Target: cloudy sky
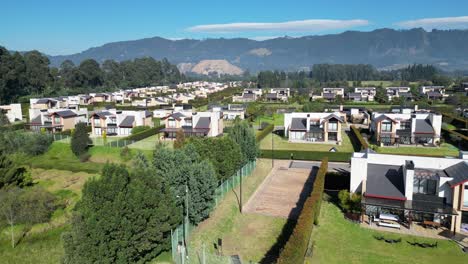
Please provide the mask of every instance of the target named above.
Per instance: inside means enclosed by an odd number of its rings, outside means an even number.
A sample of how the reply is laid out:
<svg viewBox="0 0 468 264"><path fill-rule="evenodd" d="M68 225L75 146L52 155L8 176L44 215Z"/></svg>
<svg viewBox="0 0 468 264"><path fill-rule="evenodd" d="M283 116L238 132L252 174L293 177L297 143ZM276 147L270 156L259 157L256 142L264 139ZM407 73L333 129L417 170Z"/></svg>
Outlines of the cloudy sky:
<svg viewBox="0 0 468 264"><path fill-rule="evenodd" d="M447 0L443 1L429 0L397 0L389 1L367 0L353 1L321 0L287 1L265 0L207 1L181 0L170 1L152 0L114 1L100 0L61 1L55 0L28 1L20 0L2 0L0 20L0 45L12 50L28 50L35 49L53 55L74 53L110 42L157 36L173 39L193 38L197 39L221 37L229 38L240 37L262 40L282 36L299 36L337 33L349 30L369 31L378 28L388 28L403 29L421 27L427 30L438 29L468 29L468 0Z"/></svg>

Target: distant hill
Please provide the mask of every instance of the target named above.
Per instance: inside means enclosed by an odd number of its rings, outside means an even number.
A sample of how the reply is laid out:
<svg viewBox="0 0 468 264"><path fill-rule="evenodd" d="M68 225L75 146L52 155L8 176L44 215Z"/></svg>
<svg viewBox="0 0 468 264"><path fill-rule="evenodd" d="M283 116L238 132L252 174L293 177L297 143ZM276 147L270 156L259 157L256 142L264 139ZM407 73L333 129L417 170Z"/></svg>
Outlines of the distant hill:
<svg viewBox="0 0 468 264"><path fill-rule="evenodd" d="M243 70L254 72L261 70L291 70L306 69L314 64L321 63L371 64L379 68L392 69L402 67L414 63L433 64L445 70L468 69L468 30L436 30L428 32L422 29L401 30L385 29L380 29L369 32L348 31L340 34L294 38L286 37L260 41L242 38L228 39L223 38L200 40L187 39L181 40L170 40L158 37L129 41L115 42L92 48L79 53L66 56L49 56L52 64L57 66L66 59L70 59L76 63L88 58L92 58L102 62L107 59L113 59L119 61L133 59L139 57L150 56L156 59L166 58L171 62L177 64L184 69L189 69L204 60L225 60L231 64Z"/></svg>

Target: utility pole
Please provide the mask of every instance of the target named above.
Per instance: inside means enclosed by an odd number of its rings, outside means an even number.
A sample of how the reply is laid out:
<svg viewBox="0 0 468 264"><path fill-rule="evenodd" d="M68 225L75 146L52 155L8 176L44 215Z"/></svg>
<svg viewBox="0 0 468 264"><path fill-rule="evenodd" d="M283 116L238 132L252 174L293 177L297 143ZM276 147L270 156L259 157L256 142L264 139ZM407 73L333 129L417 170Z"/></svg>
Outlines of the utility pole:
<svg viewBox="0 0 468 264"><path fill-rule="evenodd" d="M243 167L241 168L240 177L240 213L242 214L243 207L242 202L242 185L243 171Z"/></svg>
<svg viewBox="0 0 468 264"><path fill-rule="evenodd" d="M273 119L273 129L271 134L272 142L271 156L272 160L272 168L274 168L274 136L275 120L274 113L272 113Z"/></svg>
<svg viewBox="0 0 468 264"><path fill-rule="evenodd" d="M186 183L185 188L185 205L186 213L184 231L184 238L185 250L188 251L187 247L188 237L188 231L189 219L188 202L188 187ZM187 251L187 255L188 257L188 253Z"/></svg>

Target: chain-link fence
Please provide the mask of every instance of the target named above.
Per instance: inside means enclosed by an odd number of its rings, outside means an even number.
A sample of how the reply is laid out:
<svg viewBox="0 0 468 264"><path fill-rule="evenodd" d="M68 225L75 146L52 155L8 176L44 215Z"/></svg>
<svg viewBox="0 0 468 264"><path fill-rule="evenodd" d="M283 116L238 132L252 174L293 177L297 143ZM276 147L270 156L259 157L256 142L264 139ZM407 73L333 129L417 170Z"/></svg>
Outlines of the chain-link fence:
<svg viewBox="0 0 468 264"><path fill-rule="evenodd" d="M171 236L172 256L173 260L176 264L195 263L229 263L229 258L224 256L219 255L207 254L203 248L202 252L197 252L198 259L189 259L189 248L185 248L185 245L188 245L190 234L195 227L188 222L186 216L184 223L171 231ZM232 176L215 189L215 207L218 205L228 192L239 185L242 179L251 175L256 166L256 161L254 160L245 165Z"/></svg>

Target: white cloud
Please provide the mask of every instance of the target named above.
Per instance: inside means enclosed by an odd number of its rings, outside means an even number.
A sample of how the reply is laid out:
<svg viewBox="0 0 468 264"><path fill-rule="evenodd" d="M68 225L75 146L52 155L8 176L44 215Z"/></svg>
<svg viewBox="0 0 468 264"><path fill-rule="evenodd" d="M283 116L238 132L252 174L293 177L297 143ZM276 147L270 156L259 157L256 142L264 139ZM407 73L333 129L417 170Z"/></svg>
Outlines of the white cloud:
<svg viewBox="0 0 468 264"><path fill-rule="evenodd" d="M195 32L220 33L242 32L251 31L270 31L293 32L315 32L339 29L344 29L361 26L365 26L369 24L369 21L360 19L348 20L313 19L308 20L289 21L273 23L239 23L215 24L199 25L187 28L188 31Z"/></svg>
<svg viewBox="0 0 468 264"><path fill-rule="evenodd" d="M410 28L421 27L425 29L431 29L438 28L436 29L463 28L468 28L468 16L461 16L459 17L454 17L432 18L426 18L422 19L414 20L403 21L395 23L398 26L405 28Z"/></svg>
<svg viewBox="0 0 468 264"><path fill-rule="evenodd" d="M260 41L268 40L283 37L281 36L257 36L253 37L249 37L249 39L253 40Z"/></svg>

